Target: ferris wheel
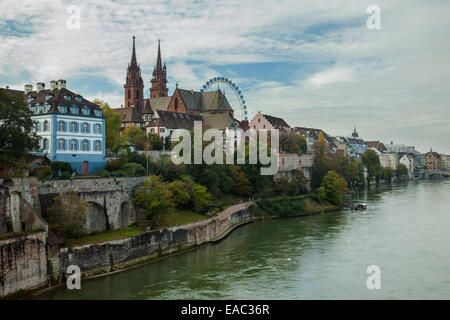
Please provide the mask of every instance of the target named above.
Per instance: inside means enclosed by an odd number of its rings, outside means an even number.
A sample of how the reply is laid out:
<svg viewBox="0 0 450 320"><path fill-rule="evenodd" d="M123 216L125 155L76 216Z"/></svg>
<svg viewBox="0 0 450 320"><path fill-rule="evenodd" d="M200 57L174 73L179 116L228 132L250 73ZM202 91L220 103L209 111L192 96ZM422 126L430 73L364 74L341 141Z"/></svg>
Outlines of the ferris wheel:
<svg viewBox="0 0 450 320"><path fill-rule="evenodd" d="M217 84L222 83L228 86L235 94L239 102L240 108L240 113L237 119L241 121L244 120L248 120L247 115L247 107L245 103L244 97L241 91L238 86L229 79L222 77L216 77L211 79L205 83L200 91L201 92L205 92L209 89L214 85Z"/></svg>

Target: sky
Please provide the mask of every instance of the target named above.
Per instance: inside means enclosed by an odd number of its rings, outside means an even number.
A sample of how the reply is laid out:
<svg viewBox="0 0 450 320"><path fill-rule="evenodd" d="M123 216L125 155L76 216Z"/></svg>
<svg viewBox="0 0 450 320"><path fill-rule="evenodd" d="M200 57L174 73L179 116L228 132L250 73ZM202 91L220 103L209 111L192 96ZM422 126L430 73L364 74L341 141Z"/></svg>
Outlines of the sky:
<svg viewBox="0 0 450 320"><path fill-rule="evenodd" d="M97 0L92 1L34 0L0 0L0 86L21 89L27 83L45 82L48 88L50 80L67 79L67 88L89 99L98 98L107 101L113 108L123 105L126 69L131 57L132 35L136 36L137 59L141 67L147 98L153 68L156 62L157 42L161 38L162 56L167 65L170 96L178 83L180 88L199 90L208 79L219 76L227 77L239 86L245 98L250 118L259 111L283 118L292 126L320 128L331 135L349 136L355 125L362 139L413 145L421 152L434 151L450 154L450 18L450 0L417 1L413 0L370 0L325 1L317 0L272 1L258 0L197 1L174 0L170 1L136 0L129 1ZM380 29L368 29L367 22L373 13L366 10L372 4L380 9ZM230 90L221 86L233 106L238 106Z"/></svg>

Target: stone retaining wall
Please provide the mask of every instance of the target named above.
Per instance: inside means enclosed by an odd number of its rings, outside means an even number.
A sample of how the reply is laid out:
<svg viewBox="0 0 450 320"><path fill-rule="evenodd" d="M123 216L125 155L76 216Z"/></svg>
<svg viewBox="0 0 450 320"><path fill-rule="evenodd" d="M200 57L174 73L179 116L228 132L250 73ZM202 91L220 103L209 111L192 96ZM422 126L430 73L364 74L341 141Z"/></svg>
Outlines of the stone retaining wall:
<svg viewBox="0 0 450 320"><path fill-rule="evenodd" d="M44 232L28 235L0 241L0 298L21 290L29 289L41 286L46 284L48 279L47 275L46 244L46 236Z"/></svg>
<svg viewBox="0 0 450 320"><path fill-rule="evenodd" d="M242 223L251 221L255 218L249 209L250 203L243 203L231 207L225 210L215 217L210 219L181 226L146 233L130 238L87 245L71 248L70 252L67 248L62 249L60 254L61 266L63 272L71 265L75 265L79 266L83 274L87 276L97 273L112 271L120 268L128 263L144 258L150 258L171 253L219 239L234 227Z"/></svg>

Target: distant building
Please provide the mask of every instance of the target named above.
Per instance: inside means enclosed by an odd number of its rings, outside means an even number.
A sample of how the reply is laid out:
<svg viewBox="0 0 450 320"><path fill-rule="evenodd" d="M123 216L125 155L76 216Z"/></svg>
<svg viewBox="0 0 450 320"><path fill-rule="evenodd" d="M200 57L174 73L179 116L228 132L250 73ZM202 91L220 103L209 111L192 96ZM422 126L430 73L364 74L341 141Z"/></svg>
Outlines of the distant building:
<svg viewBox="0 0 450 320"><path fill-rule="evenodd" d="M398 162L398 157L396 153L378 153L379 158L381 167L386 168L384 167L390 168L395 170L397 166Z"/></svg>
<svg viewBox="0 0 450 320"><path fill-rule="evenodd" d="M388 150L384 144L382 142L378 141L365 141L366 144L370 147L372 147L376 149L380 152L383 153L387 153L388 151Z"/></svg>
<svg viewBox="0 0 450 320"><path fill-rule="evenodd" d="M156 111L158 116L151 120L149 124L147 125L146 130L147 134L151 133L159 135L160 137L164 139L172 134L174 130L179 129L184 129L189 130L193 129L195 121L202 121L202 117L198 115L191 115L183 113L172 112L168 111L158 110Z"/></svg>
<svg viewBox="0 0 450 320"><path fill-rule="evenodd" d="M408 176L410 176L411 177L414 171L415 167L415 161L413 156L408 154L403 154L399 159L399 164L401 164L405 165L408 170Z"/></svg>
<svg viewBox="0 0 450 320"><path fill-rule="evenodd" d="M291 129L284 119L269 115L265 114L261 114L263 113L259 112L254 116L252 120L249 121L249 125L250 129L257 129L255 130L265 129L269 130L276 129L284 131L288 131Z"/></svg>
<svg viewBox="0 0 450 320"><path fill-rule="evenodd" d="M450 171L450 155L441 155L442 161L442 169L448 171Z"/></svg>
<svg viewBox="0 0 450 320"><path fill-rule="evenodd" d="M442 159L440 155L436 152L433 152L431 148L430 147L430 152L426 153L424 157L424 164L427 170L434 171L438 171L442 169Z"/></svg>
<svg viewBox="0 0 450 320"><path fill-rule="evenodd" d="M320 134L321 133L322 133L327 144L329 148L332 152L336 152L339 148L338 141L337 141L332 137L322 130L320 129L311 128L303 127L294 127L293 129L296 133L300 134L306 139L308 150L308 152L313 152L314 150L314 145L317 141Z"/></svg>
<svg viewBox="0 0 450 320"><path fill-rule="evenodd" d="M105 119L99 106L85 99L81 95L67 89L65 80L52 80L49 89L45 89L45 83L38 82L35 92L31 84L27 84L24 91L15 90L10 93L23 94L26 104L35 114L31 117L36 122L36 132L41 137L40 144L41 150L35 154L45 156L52 161L61 161L68 162L76 172L86 174L101 171L105 164Z"/></svg>
<svg viewBox="0 0 450 320"><path fill-rule="evenodd" d="M410 146L403 144L395 144L391 141L386 147L389 153L390 152L401 153L399 152L407 153L415 153L415 148L414 146Z"/></svg>

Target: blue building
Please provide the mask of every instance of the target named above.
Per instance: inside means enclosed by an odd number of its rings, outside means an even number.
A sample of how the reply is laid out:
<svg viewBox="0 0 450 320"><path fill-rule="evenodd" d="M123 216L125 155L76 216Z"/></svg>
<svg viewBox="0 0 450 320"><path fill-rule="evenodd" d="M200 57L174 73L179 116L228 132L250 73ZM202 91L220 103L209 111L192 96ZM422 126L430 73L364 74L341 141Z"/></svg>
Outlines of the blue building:
<svg viewBox="0 0 450 320"><path fill-rule="evenodd" d="M46 90L43 82L38 83L35 92L30 84L25 85L24 97L28 107L35 113L32 117L36 122L36 132L42 138L40 142L41 150L38 154L47 156L52 161L61 161L68 162L77 173L88 174L103 170L105 163L105 118L100 107L77 94L67 89L65 80L50 81L50 88Z"/></svg>

